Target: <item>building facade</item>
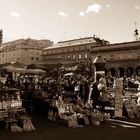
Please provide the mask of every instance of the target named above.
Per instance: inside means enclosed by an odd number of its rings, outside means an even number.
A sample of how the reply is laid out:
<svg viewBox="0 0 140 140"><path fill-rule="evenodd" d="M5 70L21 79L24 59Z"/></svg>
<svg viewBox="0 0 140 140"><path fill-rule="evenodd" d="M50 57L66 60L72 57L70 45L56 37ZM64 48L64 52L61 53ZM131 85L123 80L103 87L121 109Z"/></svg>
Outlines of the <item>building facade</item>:
<svg viewBox="0 0 140 140"><path fill-rule="evenodd" d="M88 37L90 38L86 38L71 40L60 42L49 47L44 49L43 50L42 60L46 61L46 63L59 63L61 62L62 64L66 63L88 63L93 62L96 57L100 54L106 60L106 64L105 69L106 75L119 76L119 77L136 75L140 76L140 42L139 40L131 42L127 42L121 43L111 44L110 45L108 41L98 39L93 37ZM92 68L93 70L93 65Z"/></svg>
<svg viewBox="0 0 140 140"><path fill-rule="evenodd" d="M66 66L66 64L69 68L69 66L78 63L89 63L91 57L90 52L91 47L93 47L105 45L109 44L109 42L104 40L100 40L99 38L91 37L85 37L87 38L82 38L78 39L70 40L59 42L51 46L44 49L43 48L42 60L46 62L47 63L61 63Z"/></svg>
<svg viewBox="0 0 140 140"><path fill-rule="evenodd" d="M39 40L31 39L27 38L29 39L21 39L5 43L2 44L0 55L0 64L8 63L11 62L16 61L22 63L26 65L33 64L41 60L42 50L42 49L52 45L53 43L52 41L48 40Z"/></svg>
<svg viewBox="0 0 140 140"><path fill-rule="evenodd" d="M135 76L136 75L140 76L140 41L135 41L133 42L129 42L113 44L108 45L99 47L92 47L91 49L91 53L92 59L93 61L98 54L99 54L106 59L106 67L105 65L106 74L108 74L114 76L118 76L120 77L127 76L129 77L133 75Z"/></svg>

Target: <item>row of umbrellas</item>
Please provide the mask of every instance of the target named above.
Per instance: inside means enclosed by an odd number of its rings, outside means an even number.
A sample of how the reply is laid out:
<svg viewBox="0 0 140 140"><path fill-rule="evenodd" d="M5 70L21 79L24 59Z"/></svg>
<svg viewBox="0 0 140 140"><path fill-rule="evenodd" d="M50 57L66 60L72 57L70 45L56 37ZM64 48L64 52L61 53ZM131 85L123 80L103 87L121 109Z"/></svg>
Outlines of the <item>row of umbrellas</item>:
<svg viewBox="0 0 140 140"><path fill-rule="evenodd" d="M26 66L22 65L17 64L19 63L15 64L17 62L13 63L12 65L12 63L5 65L3 65L0 69L2 70L6 70L7 72L18 73L34 74L44 74L47 72L45 70L39 69L34 69L26 68Z"/></svg>

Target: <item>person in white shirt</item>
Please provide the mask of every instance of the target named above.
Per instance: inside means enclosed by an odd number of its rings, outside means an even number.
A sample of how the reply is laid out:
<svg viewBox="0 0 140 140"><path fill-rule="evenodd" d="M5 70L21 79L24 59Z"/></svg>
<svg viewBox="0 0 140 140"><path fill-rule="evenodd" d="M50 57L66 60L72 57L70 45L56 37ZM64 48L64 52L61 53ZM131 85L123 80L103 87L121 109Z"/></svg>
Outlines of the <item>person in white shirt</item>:
<svg viewBox="0 0 140 140"><path fill-rule="evenodd" d="M106 79L104 78L100 78L98 86L98 90L100 91L100 97L101 111L105 112L103 111L105 111L105 106L109 104L109 94L107 90L106 81Z"/></svg>

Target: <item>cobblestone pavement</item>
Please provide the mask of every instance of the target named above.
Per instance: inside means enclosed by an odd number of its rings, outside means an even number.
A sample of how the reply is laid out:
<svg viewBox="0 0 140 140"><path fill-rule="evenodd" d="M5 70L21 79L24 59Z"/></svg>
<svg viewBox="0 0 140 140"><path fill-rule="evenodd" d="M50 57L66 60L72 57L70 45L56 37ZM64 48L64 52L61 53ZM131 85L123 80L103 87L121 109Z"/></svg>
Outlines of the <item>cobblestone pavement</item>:
<svg viewBox="0 0 140 140"><path fill-rule="evenodd" d="M36 115L37 116L33 116L32 121L34 125L36 128L36 130L32 132L19 132L17 133L13 132L13 133L8 130L0 129L0 140L91 140L101 140L105 139L109 140L120 139L128 140L131 139L131 140L139 137L140 127L136 125L129 124L129 122L140 123L140 119L130 120L120 120L124 122L116 122L112 120L108 123L106 124L102 124L99 126L93 126L91 125L80 128L69 128L59 123L47 121L46 119Z"/></svg>

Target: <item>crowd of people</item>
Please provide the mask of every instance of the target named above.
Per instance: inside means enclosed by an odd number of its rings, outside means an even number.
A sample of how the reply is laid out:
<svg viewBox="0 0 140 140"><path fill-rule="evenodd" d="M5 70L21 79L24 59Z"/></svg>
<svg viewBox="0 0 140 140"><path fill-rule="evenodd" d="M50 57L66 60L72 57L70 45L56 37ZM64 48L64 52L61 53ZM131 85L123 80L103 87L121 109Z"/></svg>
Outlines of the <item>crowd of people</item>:
<svg viewBox="0 0 140 140"><path fill-rule="evenodd" d="M137 104L140 104L140 77L138 76L125 77L121 78L109 76L106 76L102 74L96 75L96 76L79 73L71 72L67 74L62 71L48 76L44 74L40 75L34 75L28 74L16 75L16 76L9 72L5 76L0 78L0 90L7 90L12 88L19 89L23 107L25 107L26 111L30 113L31 109L32 100L34 100L34 107L39 110L44 108L44 114L46 113L49 120L56 120L58 116L62 119L66 121L69 127L79 127L79 121L84 120L85 125L95 122L92 120L100 120L98 121L109 119L110 114L108 114L109 110L106 110L106 107L115 107L115 96L111 93L115 94L116 87L115 83L116 78L120 79L122 82L123 91L134 89L137 93L135 97L137 98ZM137 112L129 108L128 109L127 103L132 104L131 100L124 98L124 105L127 112L128 116L134 118L135 114L139 117L140 116L140 112L137 108ZM40 103L40 99L44 99L42 101L43 103ZM124 95L122 91L122 101ZM136 113L132 116L132 111ZM40 97L38 101L36 97ZM132 102L135 104L136 107L136 102ZM129 114L130 109L131 113Z"/></svg>
<svg viewBox="0 0 140 140"><path fill-rule="evenodd" d="M65 74L61 73L61 74L55 77L47 77L44 75L23 75L16 77L16 81L14 78L12 74L13 73L8 73L7 77L6 77L3 83L1 80L0 85L1 89L4 88L13 88L11 87L17 88L22 91L32 90L33 92L31 93L36 94L40 94L40 96L45 96L46 94L53 98L53 96L57 96L61 95L68 96L68 95L76 99L80 98L82 100L84 104L88 102L92 104L93 108L96 108L100 106L101 111L104 111L106 105L109 105L110 98L110 94L109 89L113 90L114 86L114 82L115 78L102 76L98 78L99 79L95 81L93 76L84 75L72 73ZM124 90L135 88L138 92L140 89L140 77L136 76L137 77L131 76L133 77L127 77L123 78L122 77Z"/></svg>

